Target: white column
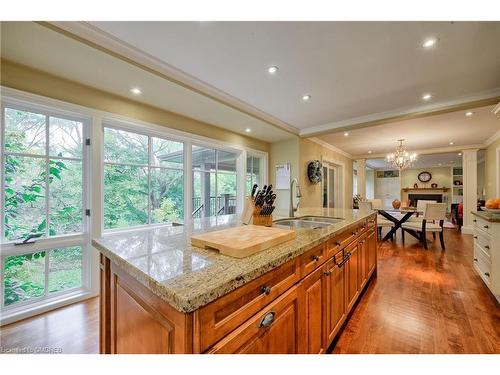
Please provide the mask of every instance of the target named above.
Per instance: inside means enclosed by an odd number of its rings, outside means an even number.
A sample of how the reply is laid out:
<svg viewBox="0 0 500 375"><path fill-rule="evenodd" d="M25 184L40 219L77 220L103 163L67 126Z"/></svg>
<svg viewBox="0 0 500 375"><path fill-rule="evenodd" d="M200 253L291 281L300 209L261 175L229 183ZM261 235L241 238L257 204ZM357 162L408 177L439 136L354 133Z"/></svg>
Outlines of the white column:
<svg viewBox="0 0 500 375"><path fill-rule="evenodd" d="M366 197L366 160L364 159L358 159L360 160L356 160L357 166L357 192L361 197L365 199Z"/></svg>
<svg viewBox="0 0 500 375"><path fill-rule="evenodd" d="M473 230L473 216L470 211L476 210L477 206L477 148L472 150L466 150L462 151L463 183L463 222L462 233L467 234L472 234Z"/></svg>

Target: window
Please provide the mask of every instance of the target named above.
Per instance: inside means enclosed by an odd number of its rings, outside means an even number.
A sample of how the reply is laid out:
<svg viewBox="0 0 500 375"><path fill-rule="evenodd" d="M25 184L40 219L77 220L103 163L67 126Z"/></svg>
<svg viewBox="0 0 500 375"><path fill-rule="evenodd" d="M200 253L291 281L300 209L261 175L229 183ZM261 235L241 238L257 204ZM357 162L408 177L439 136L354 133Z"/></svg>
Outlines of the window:
<svg viewBox="0 0 500 375"><path fill-rule="evenodd" d="M140 225L155 224L174 222L182 222L184 217L184 172L183 143L108 127L104 127L104 229L122 228Z"/></svg>
<svg viewBox="0 0 500 375"><path fill-rule="evenodd" d="M87 270L84 266L88 233L85 217L87 183L85 178L86 164L85 135L88 130L84 125L84 120L43 110L6 105L2 109L2 200L1 219L2 279L2 307L7 308L26 304L84 287ZM27 250L22 241L34 242ZM56 246L63 242L65 247Z"/></svg>
<svg viewBox="0 0 500 375"><path fill-rule="evenodd" d="M207 217L226 214L231 214L236 212L236 189L237 181L236 166L237 154L232 152L212 149L200 146L192 145L193 186L192 190L193 208L192 218Z"/></svg>
<svg viewBox="0 0 500 375"><path fill-rule="evenodd" d="M261 175L261 159L257 157L253 156L247 156L246 173L246 192L245 190L246 195L250 195L253 185L256 184L260 186L262 184Z"/></svg>

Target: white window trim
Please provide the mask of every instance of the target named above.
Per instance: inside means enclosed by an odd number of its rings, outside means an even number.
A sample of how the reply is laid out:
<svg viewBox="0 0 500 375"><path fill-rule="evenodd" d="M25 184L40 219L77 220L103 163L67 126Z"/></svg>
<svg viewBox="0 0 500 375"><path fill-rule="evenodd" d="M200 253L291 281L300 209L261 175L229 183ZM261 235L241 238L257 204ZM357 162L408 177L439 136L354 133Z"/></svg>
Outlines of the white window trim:
<svg viewBox="0 0 500 375"><path fill-rule="evenodd" d="M90 221L84 211L91 208L90 201L90 179L89 172L91 157L88 146L83 143L82 148L82 158L60 157L53 157L59 160L77 160L82 162L82 232L75 234L67 234L55 236L49 236L38 239L32 244L20 246L14 246L15 240L5 240L3 230L4 214L2 209L0 216L0 226L2 233L0 233L1 259L0 265L3 271L5 257L33 253L46 250L45 264L48 265L49 251L56 248L79 246L82 250L82 282L81 286L51 294L46 289L44 295L38 298L21 302L8 306L4 306L3 289L4 284L2 271L0 277L0 300L1 314L0 325L5 324L34 315L47 310L48 306L61 306L60 301L67 301L66 305L83 296L95 294L97 287L93 281L91 266L93 260L90 243L91 234ZM47 119L51 116L81 122L82 126L82 139L92 138L91 117L74 111L70 111L41 103L35 97L31 100L23 100L3 94L4 90L2 86L0 133L0 143L4 145L4 125L5 107L45 115ZM2 152L0 179L0 200L4 202L4 157L6 153ZM15 155L38 158L46 160L52 159L48 153L49 143L46 143L46 153L42 155L36 155L25 153L11 153ZM46 268L44 287L47 287L49 274ZM46 196L46 205L50 204ZM46 122L47 132L49 123ZM50 194L47 188L46 195Z"/></svg>

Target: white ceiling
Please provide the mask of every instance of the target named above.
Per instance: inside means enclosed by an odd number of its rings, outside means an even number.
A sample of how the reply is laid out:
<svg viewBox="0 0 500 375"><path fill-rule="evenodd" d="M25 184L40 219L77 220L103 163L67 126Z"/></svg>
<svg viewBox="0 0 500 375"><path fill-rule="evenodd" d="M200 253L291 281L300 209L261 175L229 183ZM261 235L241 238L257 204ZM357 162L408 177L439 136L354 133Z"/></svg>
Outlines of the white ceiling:
<svg viewBox="0 0 500 375"><path fill-rule="evenodd" d="M272 116L301 130L301 134L311 134L315 132L391 115L423 110L441 103L471 98L500 95L500 22L92 22L92 25L110 34L119 42L124 42ZM438 45L430 50L424 50L420 43L430 35L439 38ZM420 96L428 91L434 95L431 103L423 103ZM279 66L278 74L271 76L265 70L271 65ZM307 92L313 98L307 103L300 99Z"/></svg>
<svg viewBox="0 0 500 375"><path fill-rule="evenodd" d="M344 136L344 132L339 132L317 137L321 140L331 144L352 155L368 155L368 151L372 151L372 155L390 153L396 148L398 139L406 139L405 144L409 150L425 150L450 147L449 143L453 142L455 147L478 144L482 144L490 137L500 131L500 117L492 113L493 105L484 107L472 109L473 116L469 117L464 116L466 111L460 111L408 120L352 130L348 132L349 136Z"/></svg>
<svg viewBox="0 0 500 375"><path fill-rule="evenodd" d="M433 154L427 155L419 155L417 160L412 167L417 169L421 168L440 167L454 166L458 166L462 165L462 155L461 157L457 151L452 153ZM376 169L393 169L384 159L367 159L366 163L369 168ZM480 150L478 153L478 162L484 161L484 150Z"/></svg>
<svg viewBox="0 0 500 375"><path fill-rule="evenodd" d="M239 133L270 142L289 138L291 134L256 118L189 89L148 72L136 66L114 57L48 28L32 22L1 22L1 57L93 87L177 113ZM138 86L143 90L142 96L135 96L130 93L130 88ZM251 134L245 132L245 128L251 128Z"/></svg>

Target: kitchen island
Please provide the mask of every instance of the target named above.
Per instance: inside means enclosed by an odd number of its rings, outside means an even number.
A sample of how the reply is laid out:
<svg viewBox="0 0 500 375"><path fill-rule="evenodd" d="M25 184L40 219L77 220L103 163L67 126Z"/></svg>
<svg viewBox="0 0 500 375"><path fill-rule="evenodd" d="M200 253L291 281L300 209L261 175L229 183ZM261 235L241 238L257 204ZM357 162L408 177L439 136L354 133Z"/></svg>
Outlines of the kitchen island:
<svg viewBox="0 0 500 375"><path fill-rule="evenodd" d="M108 234L91 242L101 253L100 352L108 353L324 353L335 338L371 277L376 274L376 213L371 211L328 209L301 209L296 216L312 215L342 218L340 222L319 229L297 229L295 239L242 259L219 255L216 251L190 246L191 235L242 225L239 215L230 215L193 220L191 224L183 226L166 226Z"/></svg>

